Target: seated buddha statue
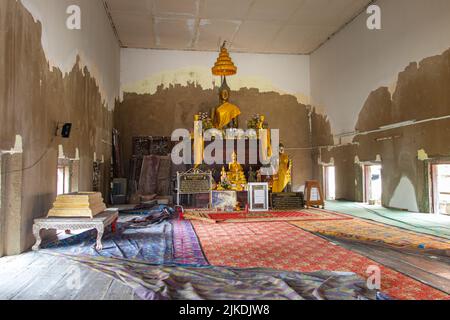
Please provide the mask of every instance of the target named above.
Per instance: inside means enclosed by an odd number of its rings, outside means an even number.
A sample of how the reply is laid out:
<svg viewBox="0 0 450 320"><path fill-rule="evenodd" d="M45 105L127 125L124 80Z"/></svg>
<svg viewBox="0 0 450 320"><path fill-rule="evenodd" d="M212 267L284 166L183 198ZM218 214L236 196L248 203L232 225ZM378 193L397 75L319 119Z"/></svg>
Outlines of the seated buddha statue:
<svg viewBox="0 0 450 320"><path fill-rule="evenodd" d="M225 171L225 167L222 167L220 181L218 185L217 186L216 190L221 191L227 190L231 188L231 184L228 178L227 172Z"/></svg>
<svg viewBox="0 0 450 320"><path fill-rule="evenodd" d="M233 186L234 191L241 191L244 189L244 185L248 183L247 182L242 166L237 161L237 156L235 152L233 152L232 157L232 161L229 165L229 170L227 174L228 179Z"/></svg>

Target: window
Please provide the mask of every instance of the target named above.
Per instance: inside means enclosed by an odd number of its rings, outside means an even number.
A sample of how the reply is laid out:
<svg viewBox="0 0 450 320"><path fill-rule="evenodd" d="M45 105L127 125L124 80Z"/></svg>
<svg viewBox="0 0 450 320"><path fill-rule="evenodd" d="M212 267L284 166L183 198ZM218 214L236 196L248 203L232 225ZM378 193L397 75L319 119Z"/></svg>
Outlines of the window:
<svg viewBox="0 0 450 320"><path fill-rule="evenodd" d="M2 257L4 253L4 249L5 231L5 223L6 221L3 210L3 201L4 197L3 194L4 190L3 179L3 169L2 154L0 150L0 257Z"/></svg>
<svg viewBox="0 0 450 320"><path fill-rule="evenodd" d="M71 160L67 159L58 159L57 176L57 195L65 194L78 191L78 161Z"/></svg>

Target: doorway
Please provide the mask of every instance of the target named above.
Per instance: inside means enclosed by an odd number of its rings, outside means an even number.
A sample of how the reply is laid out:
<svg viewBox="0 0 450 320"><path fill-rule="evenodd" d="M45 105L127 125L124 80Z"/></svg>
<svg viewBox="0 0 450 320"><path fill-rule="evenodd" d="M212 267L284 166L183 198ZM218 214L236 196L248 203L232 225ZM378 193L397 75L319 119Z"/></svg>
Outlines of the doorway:
<svg viewBox="0 0 450 320"><path fill-rule="evenodd" d="M335 177L335 166L325 166L324 169L324 178L325 198L327 200L335 200L336 198Z"/></svg>
<svg viewBox="0 0 450 320"><path fill-rule="evenodd" d="M436 214L450 214L450 163L445 163L441 164L436 164L432 165L432 183L433 211Z"/></svg>
<svg viewBox="0 0 450 320"><path fill-rule="evenodd" d="M382 179L381 174L382 166L377 164L378 165L365 165L364 168L365 190L365 201L371 205L382 205Z"/></svg>
<svg viewBox="0 0 450 320"><path fill-rule="evenodd" d="M0 259L4 254L4 249L5 243L4 245L5 237L5 223L6 221L3 210L3 201L4 203L3 196L4 191L3 176L4 176L3 171L3 170L2 154L0 150Z"/></svg>
<svg viewBox="0 0 450 320"><path fill-rule="evenodd" d="M58 159L57 174L57 195L65 194L78 191L78 176L79 172L78 165L78 161L74 160L66 159L62 159Z"/></svg>

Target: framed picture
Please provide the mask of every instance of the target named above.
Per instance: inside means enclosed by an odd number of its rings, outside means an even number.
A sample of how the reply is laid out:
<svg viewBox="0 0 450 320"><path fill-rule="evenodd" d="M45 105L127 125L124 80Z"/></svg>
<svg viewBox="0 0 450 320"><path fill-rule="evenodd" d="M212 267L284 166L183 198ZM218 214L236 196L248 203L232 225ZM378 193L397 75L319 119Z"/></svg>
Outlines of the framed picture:
<svg viewBox="0 0 450 320"><path fill-rule="evenodd" d="M215 209L219 209L223 211L235 211L235 208L237 204L237 195L235 191L213 191L212 194L212 208Z"/></svg>
<svg viewBox="0 0 450 320"><path fill-rule="evenodd" d="M269 187L268 183L248 183L248 193L249 211L269 211Z"/></svg>

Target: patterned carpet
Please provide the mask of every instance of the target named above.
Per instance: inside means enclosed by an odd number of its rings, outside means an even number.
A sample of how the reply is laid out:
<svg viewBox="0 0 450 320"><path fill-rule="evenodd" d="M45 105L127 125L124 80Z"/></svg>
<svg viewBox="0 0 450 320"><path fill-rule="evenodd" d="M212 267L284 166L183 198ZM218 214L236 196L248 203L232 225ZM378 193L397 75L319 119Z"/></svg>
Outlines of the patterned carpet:
<svg viewBox="0 0 450 320"><path fill-rule="evenodd" d="M227 212L205 211L188 211L184 213L184 218L188 220L196 220L214 223L221 222L231 223L252 222L288 221L312 221L335 220L342 220L353 219L347 216L322 210L306 209L307 210L289 211L279 211L257 212Z"/></svg>
<svg viewBox="0 0 450 320"><path fill-rule="evenodd" d="M174 263L182 265L191 265L202 266L209 265L205 258L198 240L192 225L189 221L183 220L172 220L171 222L173 226L173 243Z"/></svg>
<svg viewBox="0 0 450 320"><path fill-rule="evenodd" d="M342 221L312 221L292 222L292 224L308 231L330 236L349 238L367 241L373 241L401 247L407 247L444 250L450 249L450 241L448 240L405 230L395 227L367 221L356 218L355 219Z"/></svg>
<svg viewBox="0 0 450 320"><path fill-rule="evenodd" d="M448 295L410 278L391 269L385 267L360 255L333 244L321 238L284 222L233 224L211 224L193 220L193 224L207 258L211 265L245 268L267 268L305 272L311 272L323 270L353 272L367 279L366 271L369 266L378 266L381 271L381 290L396 299L414 300L433 299L449 299Z"/></svg>

